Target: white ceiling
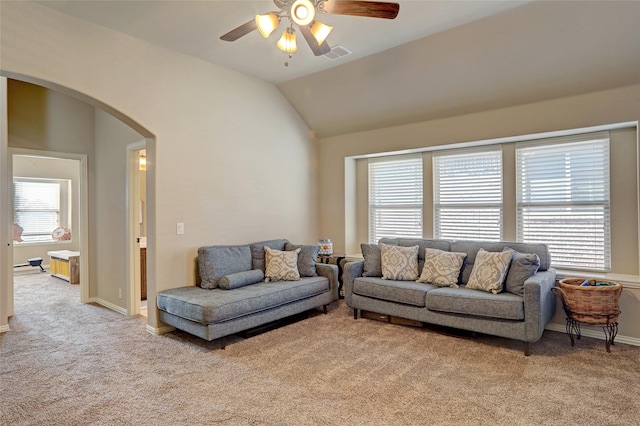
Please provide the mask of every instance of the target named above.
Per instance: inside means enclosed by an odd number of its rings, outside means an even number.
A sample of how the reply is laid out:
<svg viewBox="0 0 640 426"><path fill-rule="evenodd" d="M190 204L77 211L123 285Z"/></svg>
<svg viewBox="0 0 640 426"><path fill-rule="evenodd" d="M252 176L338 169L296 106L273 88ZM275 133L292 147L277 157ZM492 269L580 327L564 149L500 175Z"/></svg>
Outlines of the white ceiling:
<svg viewBox="0 0 640 426"><path fill-rule="evenodd" d="M284 29L284 24L266 40L256 30L234 42L221 41L219 37L257 15L278 9L271 0L255 1L227 1L211 0L207 1L107 0L44 0L37 3L64 13L140 39L275 83L280 83L330 68L485 17L519 6L532 0L489 1L481 0L465 1L401 0L399 16L394 20L333 15L321 15L318 20L335 28L326 41L332 46L340 45L354 53L335 60L314 56L300 36L298 50L291 59L274 45ZM286 61L291 64L287 67L283 66Z"/></svg>

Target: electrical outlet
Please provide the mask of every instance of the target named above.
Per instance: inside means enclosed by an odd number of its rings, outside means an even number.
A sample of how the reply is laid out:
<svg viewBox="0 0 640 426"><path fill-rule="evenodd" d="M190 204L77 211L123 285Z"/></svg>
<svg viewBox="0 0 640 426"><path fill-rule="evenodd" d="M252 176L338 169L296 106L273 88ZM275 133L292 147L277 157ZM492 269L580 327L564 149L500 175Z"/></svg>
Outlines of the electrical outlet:
<svg viewBox="0 0 640 426"><path fill-rule="evenodd" d="M118 295L119 299L122 299L123 295L122 293L122 289L120 287L118 290Z"/></svg>
<svg viewBox="0 0 640 426"><path fill-rule="evenodd" d="M184 234L184 223L180 222L178 222L176 227L176 231L178 235L180 235Z"/></svg>

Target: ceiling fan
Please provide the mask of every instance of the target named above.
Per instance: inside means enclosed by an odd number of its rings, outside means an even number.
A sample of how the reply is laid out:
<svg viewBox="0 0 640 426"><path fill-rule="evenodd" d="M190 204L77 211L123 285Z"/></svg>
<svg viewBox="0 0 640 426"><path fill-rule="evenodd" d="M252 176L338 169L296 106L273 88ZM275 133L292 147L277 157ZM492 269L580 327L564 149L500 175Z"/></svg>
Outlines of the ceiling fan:
<svg viewBox="0 0 640 426"><path fill-rule="evenodd" d="M295 24L316 57L325 54L332 50L325 40L333 28L315 20L317 14L333 14L390 19L394 19L399 11L399 4L387 2L351 0L273 0L279 10L260 15L221 36L221 40L232 42L257 29L265 39L278 27L282 19L288 20L289 23L277 44L278 48L290 54L297 50Z"/></svg>

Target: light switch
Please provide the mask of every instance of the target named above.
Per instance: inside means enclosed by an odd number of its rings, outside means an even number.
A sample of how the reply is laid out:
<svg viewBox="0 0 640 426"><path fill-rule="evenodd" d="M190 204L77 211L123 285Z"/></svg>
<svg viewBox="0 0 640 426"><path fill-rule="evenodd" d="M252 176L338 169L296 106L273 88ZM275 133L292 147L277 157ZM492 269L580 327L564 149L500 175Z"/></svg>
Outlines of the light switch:
<svg viewBox="0 0 640 426"><path fill-rule="evenodd" d="M176 231L178 235L180 235L184 234L184 223L180 222L178 222L176 227Z"/></svg>

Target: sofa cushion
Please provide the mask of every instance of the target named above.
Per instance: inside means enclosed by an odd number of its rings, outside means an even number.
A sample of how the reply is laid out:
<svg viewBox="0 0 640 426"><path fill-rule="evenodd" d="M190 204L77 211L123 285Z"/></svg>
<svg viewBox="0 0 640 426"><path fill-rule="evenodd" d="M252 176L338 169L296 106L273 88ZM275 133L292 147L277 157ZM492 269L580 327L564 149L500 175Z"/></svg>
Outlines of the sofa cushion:
<svg viewBox="0 0 640 426"><path fill-rule="evenodd" d="M501 252L490 252L480 249L477 254L469 280L466 288L487 291L496 294L503 290L503 285L512 257L512 250L505 250Z"/></svg>
<svg viewBox="0 0 640 426"><path fill-rule="evenodd" d="M353 292L358 295L421 307L425 307L425 298L428 291L437 287L427 284L423 284L412 281L393 281L375 277L359 277L354 280L353 287Z"/></svg>
<svg viewBox="0 0 640 426"><path fill-rule="evenodd" d="M538 271L540 264L540 259L538 255L534 253L526 254L511 250L513 251L511 263L507 274L504 286L506 291L518 295L524 295L524 282Z"/></svg>
<svg viewBox="0 0 640 426"><path fill-rule="evenodd" d="M524 320L524 297L505 292L496 294L489 293L485 291L468 289L464 287L458 288L438 288L428 292L426 298L426 307L430 310L459 314L463 314L512 320Z"/></svg>
<svg viewBox="0 0 640 426"><path fill-rule="evenodd" d="M362 275L368 277L382 277L381 258L381 252L379 244L367 244L361 243L361 250L364 258L363 271ZM394 243L389 243L386 245L397 245Z"/></svg>
<svg viewBox="0 0 640 426"><path fill-rule="evenodd" d="M296 281L301 279L300 274L297 267L298 255L302 249L299 248L292 251L285 251L275 250L266 246L264 247L265 253L266 268L265 273L265 281Z"/></svg>
<svg viewBox="0 0 640 426"><path fill-rule="evenodd" d="M301 249L298 255L298 260L297 264L300 275L304 277L308 277L317 276L316 266L318 254L320 249L319 245L297 245L287 242L285 245L285 251L292 251L299 248Z"/></svg>
<svg viewBox="0 0 640 426"><path fill-rule="evenodd" d="M219 279L226 275L244 271L251 270L252 261L250 248L246 245L232 246L212 246L202 247L198 249L198 265L200 277L200 287L210 289L218 287L218 283Z"/></svg>
<svg viewBox="0 0 640 426"><path fill-rule="evenodd" d="M252 259L252 267L249 269L259 269L265 272L265 256L264 247L266 246L276 250L285 250L285 246L288 240L284 239L276 239L274 240L270 240L253 243L249 245L251 253Z"/></svg>
<svg viewBox="0 0 640 426"><path fill-rule="evenodd" d="M329 291L329 283L326 277L307 277L295 282L265 282L230 290L215 289L211 290L206 290L199 287L183 287L160 291L157 296L157 305L159 309L180 317L203 324L219 323L273 308L317 295Z"/></svg>
<svg viewBox="0 0 640 426"><path fill-rule="evenodd" d="M219 287L226 290L233 289L261 282L264 280L264 273L260 270L249 270L226 275L221 278L218 282Z"/></svg>
<svg viewBox="0 0 640 426"><path fill-rule="evenodd" d="M457 284L461 267L466 256L466 253L450 252L435 249L425 248L425 262L418 282L425 283L429 283L443 287L458 287Z"/></svg>
<svg viewBox="0 0 640 426"><path fill-rule="evenodd" d="M418 246L406 247L392 246L384 244L380 244L381 254L381 258L382 278L392 280L402 280L416 281L418 274Z"/></svg>

